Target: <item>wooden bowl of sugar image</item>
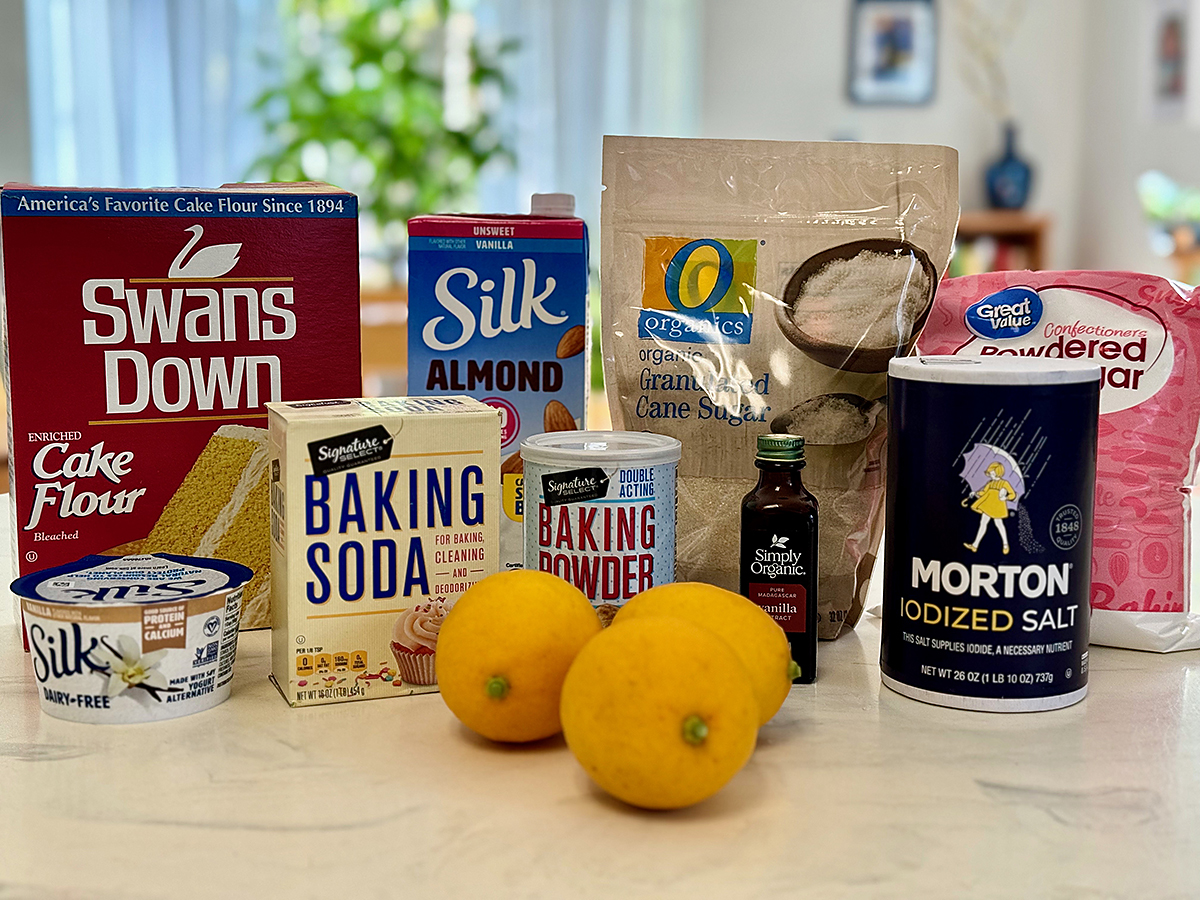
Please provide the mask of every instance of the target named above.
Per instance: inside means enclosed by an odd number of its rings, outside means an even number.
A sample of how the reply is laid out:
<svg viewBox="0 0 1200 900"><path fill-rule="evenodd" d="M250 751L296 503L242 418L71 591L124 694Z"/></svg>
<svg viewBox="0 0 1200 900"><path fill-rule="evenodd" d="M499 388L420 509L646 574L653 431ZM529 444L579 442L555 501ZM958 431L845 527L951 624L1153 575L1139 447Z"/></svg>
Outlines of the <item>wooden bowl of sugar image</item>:
<svg viewBox="0 0 1200 900"><path fill-rule="evenodd" d="M938 275L926 252L908 242L886 239L867 239L836 246L812 256L797 269L787 283L782 303L776 307L776 323L786 338L809 357L828 367L862 373L884 373L891 358L908 354L929 314Z"/></svg>

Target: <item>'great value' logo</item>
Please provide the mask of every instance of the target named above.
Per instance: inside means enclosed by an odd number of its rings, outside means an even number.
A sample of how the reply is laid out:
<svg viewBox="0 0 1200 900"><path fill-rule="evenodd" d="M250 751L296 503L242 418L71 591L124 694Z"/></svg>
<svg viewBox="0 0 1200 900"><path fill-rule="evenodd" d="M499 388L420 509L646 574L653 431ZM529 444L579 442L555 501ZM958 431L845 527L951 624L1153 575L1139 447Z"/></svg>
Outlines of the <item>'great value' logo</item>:
<svg viewBox="0 0 1200 900"><path fill-rule="evenodd" d="M971 305L965 313L965 323L971 332L986 340L990 340L1020 337L1032 331L1041 320L1043 311L1042 301L1038 293L1029 287L1015 286L993 293Z"/></svg>
<svg viewBox="0 0 1200 900"><path fill-rule="evenodd" d="M652 237L645 240L643 306L639 316L639 338L684 343L728 343L749 344L751 335L753 292L755 286L757 242L753 240L724 240L705 238Z"/></svg>

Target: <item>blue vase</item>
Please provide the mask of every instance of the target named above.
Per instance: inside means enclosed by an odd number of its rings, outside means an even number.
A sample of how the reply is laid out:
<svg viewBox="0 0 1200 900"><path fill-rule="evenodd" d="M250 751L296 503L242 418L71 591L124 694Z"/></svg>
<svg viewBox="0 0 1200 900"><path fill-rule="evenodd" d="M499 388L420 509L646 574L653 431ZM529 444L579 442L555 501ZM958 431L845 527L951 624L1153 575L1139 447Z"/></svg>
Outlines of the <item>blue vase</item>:
<svg viewBox="0 0 1200 900"><path fill-rule="evenodd" d="M999 209L1020 209L1027 203L1031 187L1033 172L1032 167L1016 153L1016 126L1010 122L1004 128L1005 146L1004 155L986 170L986 184L988 197L991 207Z"/></svg>

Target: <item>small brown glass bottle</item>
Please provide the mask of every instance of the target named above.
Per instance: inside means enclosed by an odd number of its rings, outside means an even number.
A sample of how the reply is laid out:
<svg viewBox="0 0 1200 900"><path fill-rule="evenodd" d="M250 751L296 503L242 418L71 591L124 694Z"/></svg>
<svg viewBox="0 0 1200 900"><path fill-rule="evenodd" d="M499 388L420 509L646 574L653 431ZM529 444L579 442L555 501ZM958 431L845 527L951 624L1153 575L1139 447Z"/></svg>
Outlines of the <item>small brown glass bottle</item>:
<svg viewBox="0 0 1200 900"><path fill-rule="evenodd" d="M803 486L800 471L804 466L804 438L786 434L767 434L758 436L755 464L761 471L757 486L741 501L741 565L740 592L768 612L783 627L791 644L793 659L801 668L797 683L813 683L816 675L817 627L818 504L816 498Z"/></svg>

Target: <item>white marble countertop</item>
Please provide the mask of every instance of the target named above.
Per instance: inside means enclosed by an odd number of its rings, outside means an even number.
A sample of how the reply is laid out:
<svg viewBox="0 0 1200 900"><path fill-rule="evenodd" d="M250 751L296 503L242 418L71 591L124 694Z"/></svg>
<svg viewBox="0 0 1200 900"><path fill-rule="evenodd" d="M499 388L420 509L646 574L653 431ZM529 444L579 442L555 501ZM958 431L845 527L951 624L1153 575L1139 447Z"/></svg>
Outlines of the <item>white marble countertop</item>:
<svg viewBox="0 0 1200 900"><path fill-rule="evenodd" d="M752 761L718 796L686 811L647 814L624 806L594 789L559 738L516 749L489 744L460 727L436 694L291 710L268 680L269 633L243 633L231 699L213 710L168 722L129 726L81 726L42 715L8 604L0 602L0 898L284 897L289 898L616 897L929 898L1004 897L1102 900L1200 897L1200 651L1164 656L1096 647L1091 656L1090 697L1065 711L1005 715L963 712L928 706L894 694L879 684L879 620L865 616L855 633L820 647L820 676L813 686L797 686L776 718L763 729Z"/></svg>

